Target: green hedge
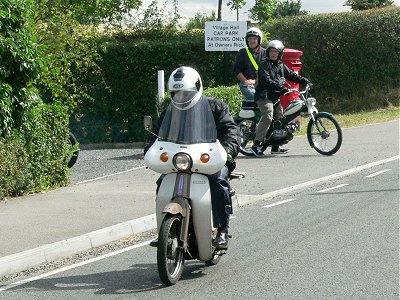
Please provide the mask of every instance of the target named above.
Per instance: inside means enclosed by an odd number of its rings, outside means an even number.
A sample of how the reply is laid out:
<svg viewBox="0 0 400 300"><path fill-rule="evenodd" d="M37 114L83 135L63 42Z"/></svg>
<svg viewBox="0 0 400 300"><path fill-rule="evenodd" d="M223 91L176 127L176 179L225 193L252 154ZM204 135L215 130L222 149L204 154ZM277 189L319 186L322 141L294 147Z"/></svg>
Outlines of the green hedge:
<svg viewBox="0 0 400 300"><path fill-rule="evenodd" d="M303 66L301 73L309 78L314 83L316 96L321 100L323 105L327 105L336 111L356 111L362 109L372 109L386 106L390 103L399 105L400 76L400 7L389 7L391 8L369 10L357 12L330 14L309 15L290 18L279 19L272 24L267 25L262 29L269 31L272 39L279 39L283 41L286 47L298 49L304 51L302 58Z"/></svg>
<svg viewBox="0 0 400 300"><path fill-rule="evenodd" d="M314 84L313 95L317 97L321 109L337 112L355 111L365 109L373 109L390 105L399 105L399 81L400 7L359 12L313 15L279 19L274 23L262 28L265 34L269 33L271 38L278 38L283 40L287 47L305 51L302 57L303 67L301 73L311 79ZM236 81L233 71L235 52L204 52L204 31L198 30L191 32L125 32L103 37L99 42L99 52L101 59L98 63L102 70L104 85L87 88L97 92L90 94L95 101L83 103L76 111L71 124L73 130L81 143L122 142L143 141L147 134L142 127L142 117L146 114L155 115L155 103L157 95L157 70L164 70L166 78L173 69L181 65L194 66L202 76L206 89L221 86L236 86ZM233 112L240 104L240 91L228 87L226 91L222 87L213 91L217 97L219 90L233 99L225 99L230 103ZM86 77L80 85L91 84Z"/></svg>
<svg viewBox="0 0 400 300"><path fill-rule="evenodd" d="M71 128L81 143L118 142L126 142L143 141L147 134L142 127L142 119L145 114L155 115L155 103L157 96L157 70L164 70L166 82L170 73L177 67L181 65L188 65L196 68L202 76L205 86L210 87L235 83L233 72L234 53L208 52L204 51L204 32L188 32L163 33L153 32L145 36L133 33L120 33L104 39L99 42L102 59L98 63L103 71L104 85L89 90L96 90L96 93L91 95L94 101L85 103L78 108L71 122Z"/></svg>

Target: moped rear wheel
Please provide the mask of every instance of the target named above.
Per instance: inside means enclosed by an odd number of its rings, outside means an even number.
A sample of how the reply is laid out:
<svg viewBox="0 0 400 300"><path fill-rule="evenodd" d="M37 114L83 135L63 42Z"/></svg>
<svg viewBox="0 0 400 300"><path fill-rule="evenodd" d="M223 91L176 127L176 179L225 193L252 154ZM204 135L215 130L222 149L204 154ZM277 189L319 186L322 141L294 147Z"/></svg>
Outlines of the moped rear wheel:
<svg viewBox="0 0 400 300"><path fill-rule="evenodd" d="M342 131L340 126L336 119L332 115L328 114L320 115L317 114L315 117L315 121L310 120L308 124L307 131L307 136L310 146L314 148L317 152L323 155L332 155L337 152L340 148L342 143Z"/></svg>
<svg viewBox="0 0 400 300"><path fill-rule="evenodd" d="M240 147L239 149L240 153L246 156L254 156L254 154L251 149L252 145L253 146L255 134L256 124L254 121L247 119L240 121L238 124L240 140Z"/></svg>
<svg viewBox="0 0 400 300"><path fill-rule="evenodd" d="M157 262L159 275L162 282L167 286L175 285L182 273L184 265L184 255L183 250L180 246L180 235L182 224L182 217L177 215L166 215L161 225L159 234L157 250Z"/></svg>

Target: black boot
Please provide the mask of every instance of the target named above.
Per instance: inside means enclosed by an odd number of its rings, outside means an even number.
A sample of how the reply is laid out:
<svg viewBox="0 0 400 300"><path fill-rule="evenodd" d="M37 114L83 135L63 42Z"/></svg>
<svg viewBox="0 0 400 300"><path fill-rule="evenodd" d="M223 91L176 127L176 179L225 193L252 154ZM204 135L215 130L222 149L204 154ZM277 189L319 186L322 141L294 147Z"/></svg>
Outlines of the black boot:
<svg viewBox="0 0 400 300"><path fill-rule="evenodd" d="M277 145L274 145L273 147L272 145L271 154L285 154L289 152L289 150L281 147Z"/></svg>
<svg viewBox="0 0 400 300"><path fill-rule="evenodd" d="M228 228L225 226L219 229L216 237L213 242L213 246L217 249L225 250L228 249L228 239L229 241Z"/></svg>

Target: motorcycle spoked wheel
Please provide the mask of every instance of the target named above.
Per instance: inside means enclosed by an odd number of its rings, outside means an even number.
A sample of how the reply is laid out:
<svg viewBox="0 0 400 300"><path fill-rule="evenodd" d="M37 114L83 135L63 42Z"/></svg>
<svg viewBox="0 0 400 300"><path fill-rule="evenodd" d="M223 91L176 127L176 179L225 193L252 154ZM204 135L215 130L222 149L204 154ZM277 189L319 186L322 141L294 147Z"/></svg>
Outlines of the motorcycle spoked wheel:
<svg viewBox="0 0 400 300"><path fill-rule="evenodd" d="M184 256L183 249L179 246L180 235L182 224L182 217L177 215L166 215L161 225L159 235L157 250L157 263L159 275L161 280L166 286L170 286L176 284L182 273L184 266Z"/></svg>
<svg viewBox="0 0 400 300"><path fill-rule="evenodd" d="M315 115L315 121L310 120L308 124L307 131L307 136L310 146L314 148L317 152L323 155L332 155L337 152L340 148L342 143L342 131L340 126L336 119L331 115Z"/></svg>
<svg viewBox="0 0 400 300"><path fill-rule="evenodd" d="M247 156L254 156L254 154L251 149L253 145L254 141L254 136L255 132L256 124L254 121L247 119L239 122L238 125L239 130L240 142L239 152L244 155Z"/></svg>
<svg viewBox="0 0 400 300"><path fill-rule="evenodd" d="M75 149L75 151L73 151L67 165L70 169L75 164L78 158L79 153L79 149ZM71 152L74 148L78 143L78 142L75 136L71 133L70 132L69 138L69 142L71 150Z"/></svg>

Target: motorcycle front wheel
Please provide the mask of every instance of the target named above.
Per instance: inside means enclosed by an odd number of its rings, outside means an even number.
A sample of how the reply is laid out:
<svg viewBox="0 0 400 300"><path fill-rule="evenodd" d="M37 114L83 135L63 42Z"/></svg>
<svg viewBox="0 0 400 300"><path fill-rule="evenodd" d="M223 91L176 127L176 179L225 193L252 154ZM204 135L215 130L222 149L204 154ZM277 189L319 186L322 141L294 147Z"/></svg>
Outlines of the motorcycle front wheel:
<svg viewBox="0 0 400 300"><path fill-rule="evenodd" d="M314 148L317 152L323 155L332 155L337 152L340 148L342 143L342 131L340 126L336 119L332 115L328 114L321 115L317 114L313 122L312 118L308 124L307 131L307 136L310 146Z"/></svg>
<svg viewBox="0 0 400 300"><path fill-rule="evenodd" d="M254 154L251 149L252 145L253 146L255 134L256 124L254 121L247 119L240 121L238 124L240 140L240 147L239 149L240 153L246 156L254 156Z"/></svg>
<svg viewBox="0 0 400 300"><path fill-rule="evenodd" d="M157 250L157 262L159 275L162 282L167 286L175 285L182 273L184 265L184 256L183 249L179 246L180 235L182 224L182 217L177 215L166 215L161 225L159 234Z"/></svg>

